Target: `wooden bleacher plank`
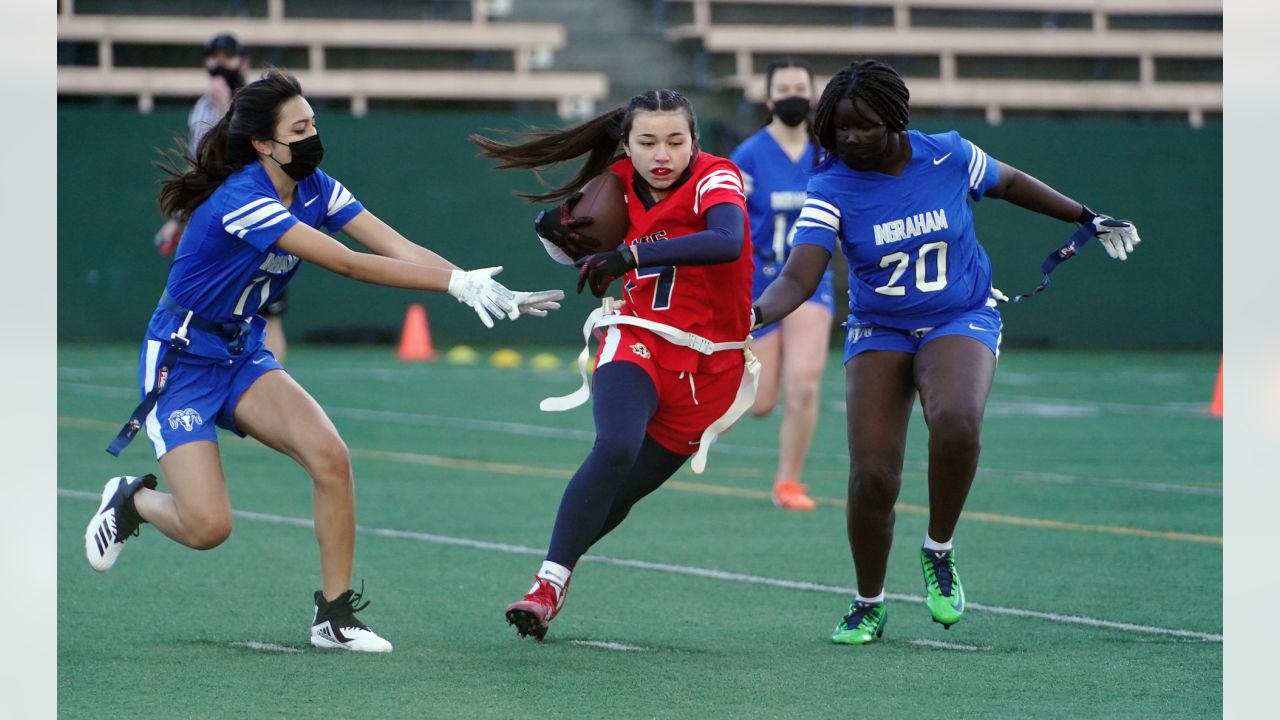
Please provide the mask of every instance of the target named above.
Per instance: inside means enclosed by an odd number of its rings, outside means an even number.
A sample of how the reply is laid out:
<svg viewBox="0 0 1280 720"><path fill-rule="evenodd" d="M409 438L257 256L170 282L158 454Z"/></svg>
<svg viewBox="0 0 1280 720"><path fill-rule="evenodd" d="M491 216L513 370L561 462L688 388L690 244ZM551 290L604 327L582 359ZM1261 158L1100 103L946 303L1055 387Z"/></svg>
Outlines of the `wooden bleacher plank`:
<svg viewBox="0 0 1280 720"><path fill-rule="evenodd" d="M666 2L710 6L718 4L793 6L835 6L892 8L896 7L985 11L1065 12L1088 13L1099 11L1110 14L1175 15L1213 15L1223 13L1223 0L668 0Z"/></svg>
<svg viewBox="0 0 1280 720"><path fill-rule="evenodd" d="M607 77L604 73L584 72L541 72L525 75L496 71L366 70L329 70L321 73L302 71L295 73L307 96L322 97L346 97L359 95L368 98L494 100L557 100L564 97L586 97L597 101L607 95ZM201 75L186 69L117 68L106 74L97 68L64 66L58 69L58 94L195 97L204 92L206 81Z"/></svg>
<svg viewBox="0 0 1280 720"><path fill-rule="evenodd" d="M1222 57L1223 39L1222 33L1166 31L1107 31L1102 37L1094 31L1061 29L1045 30L993 30L920 28L905 30L878 28L787 27L784 32L774 27L748 25L712 26L702 39L708 51L733 53L743 49L751 53L843 53L859 56L871 54L911 54L934 55L945 53L976 55L1126 57L1153 55L1164 57L1218 58Z"/></svg>
<svg viewBox="0 0 1280 720"><path fill-rule="evenodd" d="M344 20L338 23L328 19L291 18L284 22L275 22L266 18L180 17L81 15L59 16L57 23L58 41L108 42L146 44L203 44L208 38L221 32L232 32L249 47L306 46L389 48L466 49L523 49L536 48L563 49L566 41L564 26L551 23L520 23L478 24L470 22L399 20Z"/></svg>
<svg viewBox="0 0 1280 720"><path fill-rule="evenodd" d="M984 110L989 121L999 123L1005 112L1015 110L1079 112L1083 110L1125 112L1145 111L1166 112L1186 112L1194 127L1202 124L1205 112L1223 112L1223 87L1217 83L1160 83L1144 86L1135 83L1102 81L943 80L920 78L905 78L911 94L911 105L916 108L955 108ZM725 85L741 88L746 99L763 103L764 85L763 73L745 77L736 76L724 79ZM815 86L824 87L830 78L815 76Z"/></svg>

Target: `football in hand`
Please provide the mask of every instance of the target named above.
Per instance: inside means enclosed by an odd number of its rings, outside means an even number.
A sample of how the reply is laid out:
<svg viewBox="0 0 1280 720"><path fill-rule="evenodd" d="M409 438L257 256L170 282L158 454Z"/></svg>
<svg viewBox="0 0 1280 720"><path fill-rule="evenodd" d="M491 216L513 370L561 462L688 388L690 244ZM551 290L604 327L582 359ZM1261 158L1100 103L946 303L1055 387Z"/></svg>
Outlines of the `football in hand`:
<svg viewBox="0 0 1280 720"><path fill-rule="evenodd" d="M575 218L592 217L592 223L578 228L577 232L593 245L592 253L604 252L615 249L624 241L630 224L625 190L622 181L614 173L606 171L587 182L581 190L582 196L572 209L571 215Z"/></svg>

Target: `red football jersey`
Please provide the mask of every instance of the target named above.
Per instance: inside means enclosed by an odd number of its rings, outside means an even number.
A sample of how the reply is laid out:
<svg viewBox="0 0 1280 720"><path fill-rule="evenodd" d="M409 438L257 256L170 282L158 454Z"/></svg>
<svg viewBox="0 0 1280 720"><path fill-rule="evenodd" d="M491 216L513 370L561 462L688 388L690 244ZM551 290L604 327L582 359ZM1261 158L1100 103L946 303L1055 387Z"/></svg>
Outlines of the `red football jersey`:
<svg viewBox="0 0 1280 720"><path fill-rule="evenodd" d="M621 312L669 325L719 343L744 340L750 331L753 254L741 174L732 161L700 151L691 165L691 177L647 210L635 189L635 168L630 158L623 158L610 167L626 187L630 223L625 243L657 242L707 230L705 213L711 206L729 202L743 209L743 249L736 260L720 264L653 267L633 269L622 278L626 304ZM717 372L741 365L744 356L739 351L722 351L707 357L690 348L677 346L656 337L652 347L659 366L674 371Z"/></svg>

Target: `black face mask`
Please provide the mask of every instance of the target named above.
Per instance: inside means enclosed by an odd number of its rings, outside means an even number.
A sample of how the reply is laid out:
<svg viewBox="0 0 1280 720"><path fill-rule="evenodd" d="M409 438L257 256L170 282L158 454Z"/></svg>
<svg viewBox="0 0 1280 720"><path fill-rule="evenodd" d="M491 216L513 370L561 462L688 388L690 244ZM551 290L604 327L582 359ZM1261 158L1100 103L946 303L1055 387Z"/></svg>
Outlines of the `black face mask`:
<svg viewBox="0 0 1280 720"><path fill-rule="evenodd" d="M290 150L292 159L289 163L276 162L287 175L296 182L305 179L315 172L323 158L324 149L318 133L307 138L289 143L281 143L273 139L278 144L287 146Z"/></svg>
<svg viewBox="0 0 1280 720"><path fill-rule="evenodd" d="M245 79L244 74L237 69L230 68L217 64L212 67L207 68L209 75L215 77L222 77L226 82L232 93L234 93L245 85Z"/></svg>
<svg viewBox="0 0 1280 720"><path fill-rule="evenodd" d="M809 115L811 104L809 99L797 96L792 96L775 101L773 112L787 126L794 127L800 125Z"/></svg>

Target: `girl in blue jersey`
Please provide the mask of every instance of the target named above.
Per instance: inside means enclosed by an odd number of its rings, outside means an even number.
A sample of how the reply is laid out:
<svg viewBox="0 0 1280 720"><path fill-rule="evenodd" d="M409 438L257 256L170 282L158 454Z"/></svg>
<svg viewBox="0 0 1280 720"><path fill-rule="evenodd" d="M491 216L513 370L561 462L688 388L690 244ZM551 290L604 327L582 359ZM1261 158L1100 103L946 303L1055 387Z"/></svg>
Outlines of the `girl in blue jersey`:
<svg viewBox="0 0 1280 720"><path fill-rule="evenodd" d="M804 202L809 172L822 154L812 139L808 121L813 96L812 71L806 63L788 58L771 63L766 72L766 105L772 113L770 122L739 145L729 157L741 170L746 187L754 255L753 299L757 299L781 271L791 247L790 236ZM818 418L818 392L827 357L834 311L834 295L830 271L826 271L813 295L783 320L754 330L752 349L763 366L752 414L761 418L772 412L778 401L780 378L786 398L779 434L779 458L772 496L776 506L791 510L814 510L815 503L799 481Z"/></svg>
<svg viewBox="0 0 1280 720"><path fill-rule="evenodd" d="M1019 170L995 160L954 132L930 136L909 130L908 91L900 76L889 66L870 59L849 66L832 77L815 112L814 130L818 143L832 155L813 173L793 241L793 250L781 274L753 307L756 324L779 321L813 294L838 242L849 264L850 308L845 356L850 475L848 488L847 529L857 577L857 595L831 637L836 643L865 644L882 635L885 623L884 587L911 408L918 393L928 428L929 523L920 556L932 619L948 628L962 617L965 599L955 565L951 539L977 467L981 423L996 364L1002 325L991 285L991 268L985 251L977 242L968 201L990 196L1066 222L1088 226L1113 258L1124 260L1140 240L1133 224L1097 214Z"/></svg>
<svg viewBox="0 0 1280 720"><path fill-rule="evenodd" d="M349 277L386 286L447 292L474 309L487 327L502 316L545 315L563 292L514 293L491 278L502 268L462 271L437 254L410 242L371 213L340 183L317 168L324 153L314 114L294 77L273 71L237 92L230 109L203 139L187 168L171 167L158 197L163 213L187 221L163 294L149 324L138 362L142 403L108 450L116 455L142 427L153 444L169 493L158 492L155 475L111 478L86 532L86 552L93 569L105 571L115 563L124 543L145 521L178 543L197 549L212 549L228 539L232 517L214 426L252 437L296 460L312 478L315 530L320 549L322 589L315 592L311 641L316 647L385 652L393 647L353 615L367 605L351 587L355 532L355 497L349 453L332 422L312 397L287 374L264 344L264 318L258 313L283 291L303 260ZM373 252L354 252L319 229L345 233Z"/></svg>

